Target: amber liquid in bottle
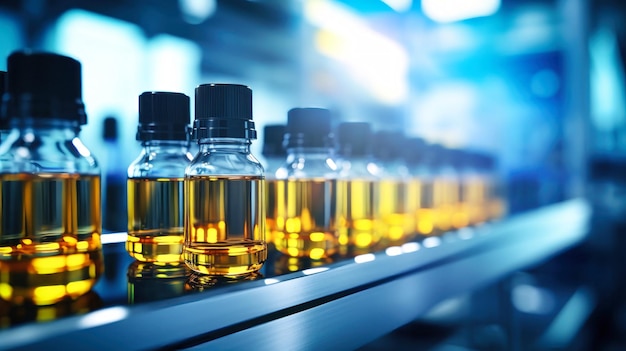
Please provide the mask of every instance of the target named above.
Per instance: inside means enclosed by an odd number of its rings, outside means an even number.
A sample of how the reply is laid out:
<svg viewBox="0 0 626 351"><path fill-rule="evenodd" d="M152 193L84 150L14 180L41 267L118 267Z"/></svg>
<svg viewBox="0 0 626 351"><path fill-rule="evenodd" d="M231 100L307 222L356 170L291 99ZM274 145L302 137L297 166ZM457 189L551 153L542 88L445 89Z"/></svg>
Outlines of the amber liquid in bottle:
<svg viewBox="0 0 626 351"><path fill-rule="evenodd" d="M414 181L419 191L416 197L420 199L416 211L416 232L421 235L432 235L437 233L435 229L437 211L435 207L434 194L434 182L430 179L417 179L412 181Z"/></svg>
<svg viewBox="0 0 626 351"><path fill-rule="evenodd" d="M368 252L370 248L378 243L380 238L376 222L376 210L374 200L374 194L376 182L372 180L354 179L337 181L337 205L338 217L337 221L338 235L338 242L341 247L347 246L349 248L348 253L354 251L356 254Z"/></svg>
<svg viewBox="0 0 626 351"><path fill-rule="evenodd" d="M401 244L411 237L414 232L415 226L415 213L416 209L411 204L413 185L408 181L396 179L387 179L380 181L377 189L378 213L380 220L382 235L386 245L394 245Z"/></svg>
<svg viewBox="0 0 626 351"><path fill-rule="evenodd" d="M91 175L67 174L20 174L0 174L0 298L18 303L28 298L38 305L55 303L66 297L75 298L89 291L102 272L100 205L100 177Z"/></svg>
<svg viewBox="0 0 626 351"><path fill-rule="evenodd" d="M459 182L451 178L443 178L439 177L433 180L433 195L436 212L436 223L435 228L440 232L450 231L453 227L454 217L458 207L460 190Z"/></svg>
<svg viewBox="0 0 626 351"><path fill-rule="evenodd" d="M333 201L336 189L336 181L328 179L290 179L277 181L276 188L277 199L276 230L273 234L274 242L278 250L290 256L297 257L308 257L315 259L331 256L337 251L336 220L335 205Z"/></svg>
<svg viewBox="0 0 626 351"><path fill-rule="evenodd" d="M277 184L278 181L275 179L266 179L265 183L266 185L265 207L266 209L266 238L267 242L273 242L273 233L277 230L277 226L276 221L278 210L278 203L277 199L282 197L283 195L278 193Z"/></svg>
<svg viewBox="0 0 626 351"><path fill-rule="evenodd" d="M237 276L249 274L259 270L267 258L267 249L265 241L264 178L257 176L191 176L186 180L185 189L188 205L185 222L186 227L187 225L183 258L190 268L200 273L212 275Z"/></svg>
<svg viewBox="0 0 626 351"><path fill-rule="evenodd" d="M184 236L183 237L184 221L184 178L130 178L128 182L128 237L126 248L129 254L137 260L151 262L176 262L180 261Z"/></svg>

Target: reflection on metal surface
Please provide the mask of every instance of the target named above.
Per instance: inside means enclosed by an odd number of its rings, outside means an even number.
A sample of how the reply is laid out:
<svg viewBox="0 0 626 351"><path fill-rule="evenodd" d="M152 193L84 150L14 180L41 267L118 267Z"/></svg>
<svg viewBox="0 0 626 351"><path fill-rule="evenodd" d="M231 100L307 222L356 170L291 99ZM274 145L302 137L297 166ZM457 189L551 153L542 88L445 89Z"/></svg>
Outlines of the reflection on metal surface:
<svg viewBox="0 0 626 351"><path fill-rule="evenodd" d="M266 278L264 281L266 286L267 285L274 284L280 282L280 280L273 278Z"/></svg>
<svg viewBox="0 0 626 351"><path fill-rule="evenodd" d="M366 254L357 256L354 258L354 262L357 263L362 263L374 261L376 258L376 256L375 255L370 253L371 254Z"/></svg>
<svg viewBox="0 0 626 351"><path fill-rule="evenodd" d="M428 237L422 241L422 245L426 248L431 248L439 246L441 243L441 239L437 237Z"/></svg>
<svg viewBox="0 0 626 351"><path fill-rule="evenodd" d="M84 316L78 322L78 327L84 329L91 328L119 321L127 317L129 313L128 308L120 306L99 310Z"/></svg>
<svg viewBox="0 0 626 351"><path fill-rule="evenodd" d="M263 279L263 275L259 272L255 272L245 276L229 277L231 276L215 276L205 275L193 272L188 277L185 283L185 292L198 292L220 286L234 284L246 281L250 281Z"/></svg>
<svg viewBox="0 0 626 351"><path fill-rule="evenodd" d="M4 328L30 322L49 322L67 316L83 314L102 307L102 301L98 295L94 291L90 291L74 300L68 297L54 304L42 306L29 302L19 305L0 300L0 328Z"/></svg>
<svg viewBox="0 0 626 351"><path fill-rule="evenodd" d="M467 240L472 238L473 236L474 238L474 230L470 228L463 228L458 230L458 237L463 240Z"/></svg>
<svg viewBox="0 0 626 351"><path fill-rule="evenodd" d="M404 253L408 253L417 251L420 247L419 243L415 242L410 242L402 245L401 248Z"/></svg>
<svg viewBox="0 0 626 351"><path fill-rule="evenodd" d="M185 293L185 284L190 271L184 263L155 263L135 261L128 267L127 275L128 279L128 302L131 304L165 299L182 295Z"/></svg>
<svg viewBox="0 0 626 351"><path fill-rule="evenodd" d="M112 233L108 234L105 234L101 235L101 240L103 245L117 243L126 242L127 238L127 234L125 233Z"/></svg>
<svg viewBox="0 0 626 351"><path fill-rule="evenodd" d="M315 267L317 268L312 268L304 270L301 272L305 275L310 275L320 273L328 270L330 268L326 267Z"/></svg>
<svg viewBox="0 0 626 351"><path fill-rule="evenodd" d="M331 258L324 258L316 260L311 259L307 257L291 257L284 255L279 256L274 263L274 275L280 275L312 268L323 266L335 261Z"/></svg>
<svg viewBox="0 0 626 351"><path fill-rule="evenodd" d="M25 304L44 305L51 305L61 301L66 298L74 299L87 293L95 284L103 272L103 263L102 252L98 250L88 252L39 257L33 257L23 256L14 260L0 260L0 299L19 305Z"/></svg>
<svg viewBox="0 0 626 351"><path fill-rule="evenodd" d="M403 253L402 247L396 246L391 246L393 247L388 247L385 251L385 253L389 256L395 256L399 255Z"/></svg>

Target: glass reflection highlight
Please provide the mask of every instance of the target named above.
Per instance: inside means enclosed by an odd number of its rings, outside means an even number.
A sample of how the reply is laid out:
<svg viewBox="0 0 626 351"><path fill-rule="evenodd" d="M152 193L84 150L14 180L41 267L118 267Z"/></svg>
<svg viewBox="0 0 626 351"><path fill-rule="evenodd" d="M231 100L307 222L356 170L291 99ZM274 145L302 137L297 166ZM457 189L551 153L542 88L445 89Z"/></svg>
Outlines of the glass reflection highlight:
<svg viewBox="0 0 626 351"><path fill-rule="evenodd" d="M147 262L135 261L128 267L127 275L128 279L128 302L132 304L160 300L174 297L182 295L186 292L185 285L190 270L183 262L171 263Z"/></svg>

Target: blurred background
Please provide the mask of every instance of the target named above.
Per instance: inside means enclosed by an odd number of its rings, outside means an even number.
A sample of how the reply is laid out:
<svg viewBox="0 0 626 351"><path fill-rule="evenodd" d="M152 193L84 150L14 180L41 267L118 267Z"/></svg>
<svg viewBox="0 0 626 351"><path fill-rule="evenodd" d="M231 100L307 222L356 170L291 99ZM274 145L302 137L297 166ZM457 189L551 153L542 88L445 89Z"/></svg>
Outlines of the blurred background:
<svg viewBox="0 0 626 351"><path fill-rule="evenodd" d="M260 130L268 123L285 123L288 109L298 106L330 107L337 115L337 120L363 120L372 122L376 128L403 129L408 134L448 146L486 151L497 156L500 173L509 181L512 213L583 194L589 171L588 161L597 154L623 155L626 150L625 88L622 54L624 43L623 4L615 0L590 1L580 0L471 0L218 0L138 1L116 0L104 2L27 0L3 0L0 4L0 58L8 56L12 51L27 48L57 52L78 58L83 66L84 96L89 120L81 135L102 164L105 173L123 172L140 150L135 138L137 118L137 96L144 91L178 91L192 96L195 85L214 82L248 84L254 91L254 117ZM261 142L253 144L254 153L260 156ZM1 59L0 70L6 70L6 60Z"/></svg>
<svg viewBox="0 0 626 351"><path fill-rule="evenodd" d="M310 106L331 108L339 121L370 121L376 129L403 129L406 134L451 147L483 151L497 156L499 174L506 180L511 214L584 195L592 202L595 211L592 239L564 260L592 282L604 302L597 310L594 340L615 340L626 331L626 308L623 283L626 264L619 249L625 248L626 216L626 87L624 83L624 56L626 52L626 3L616 0L183 0L173 1L137 0L86 1L70 0L1 0L0 5L0 70L6 70L6 58L12 51L26 48L62 53L81 60L83 72L83 95L89 120L81 136L102 164L107 188L125 184L125 170L141 149L135 138L138 95L144 91L178 91L193 97L195 85L206 83L237 83L251 86L254 96L254 119L260 132L266 124L285 123L289 108ZM253 147L253 153L260 157L263 133ZM113 231L118 220L109 218ZM112 202L124 204L124 196Z"/></svg>

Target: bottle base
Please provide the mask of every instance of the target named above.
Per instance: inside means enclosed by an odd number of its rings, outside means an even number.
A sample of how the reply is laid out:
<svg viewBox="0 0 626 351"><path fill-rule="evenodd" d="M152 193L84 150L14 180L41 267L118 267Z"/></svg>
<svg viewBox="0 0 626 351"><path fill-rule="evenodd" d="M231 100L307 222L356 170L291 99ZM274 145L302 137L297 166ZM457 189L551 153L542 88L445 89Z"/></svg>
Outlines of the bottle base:
<svg viewBox="0 0 626 351"><path fill-rule="evenodd" d="M184 246L182 257L189 268L196 272L207 275L218 276L228 276L232 277L248 275L260 270L267 258L267 246L264 242L256 241L245 241L247 242L227 243L218 243L214 244L206 243L195 243L189 246Z"/></svg>

